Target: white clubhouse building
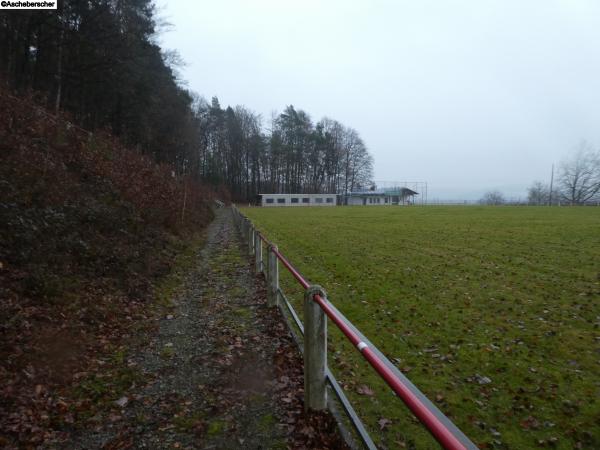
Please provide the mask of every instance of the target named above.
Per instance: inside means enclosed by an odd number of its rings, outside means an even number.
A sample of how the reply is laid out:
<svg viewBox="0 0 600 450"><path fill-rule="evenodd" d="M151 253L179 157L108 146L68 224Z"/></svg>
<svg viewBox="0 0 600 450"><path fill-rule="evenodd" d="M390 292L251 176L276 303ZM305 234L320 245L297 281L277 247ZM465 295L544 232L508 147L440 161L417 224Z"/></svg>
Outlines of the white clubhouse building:
<svg viewBox="0 0 600 450"><path fill-rule="evenodd" d="M298 207L303 206L336 206L336 194L259 194L261 199L260 205L264 207L271 207L294 206Z"/></svg>
<svg viewBox="0 0 600 450"><path fill-rule="evenodd" d="M264 207L278 207L291 206L295 207L308 206L336 206L336 204L354 206L409 205L414 204L414 198L418 193L406 187L397 187L390 189L374 190L370 190L350 192L348 195L326 194L259 194L260 200L260 205Z"/></svg>

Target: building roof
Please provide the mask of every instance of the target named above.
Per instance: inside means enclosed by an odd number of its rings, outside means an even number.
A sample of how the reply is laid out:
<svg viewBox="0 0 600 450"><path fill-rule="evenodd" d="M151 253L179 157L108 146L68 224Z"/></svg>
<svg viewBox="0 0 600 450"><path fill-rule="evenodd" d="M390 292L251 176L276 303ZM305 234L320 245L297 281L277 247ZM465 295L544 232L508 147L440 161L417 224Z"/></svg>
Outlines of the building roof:
<svg viewBox="0 0 600 450"><path fill-rule="evenodd" d="M354 191L349 193L350 196L392 196L397 195L401 196L418 195L418 192L417 192L405 187L400 187L398 188L393 188L372 190Z"/></svg>
<svg viewBox="0 0 600 450"><path fill-rule="evenodd" d="M309 193L311 194L305 193L261 193L256 195L261 196L266 196L264 195L274 196L280 195L297 196L305 196L303 197L310 196L335 196L338 194L330 193Z"/></svg>
<svg viewBox="0 0 600 450"><path fill-rule="evenodd" d="M385 192L388 195L405 195L403 196L412 195L418 195L419 193L415 191L405 187L400 187L402 188L394 188L386 189Z"/></svg>

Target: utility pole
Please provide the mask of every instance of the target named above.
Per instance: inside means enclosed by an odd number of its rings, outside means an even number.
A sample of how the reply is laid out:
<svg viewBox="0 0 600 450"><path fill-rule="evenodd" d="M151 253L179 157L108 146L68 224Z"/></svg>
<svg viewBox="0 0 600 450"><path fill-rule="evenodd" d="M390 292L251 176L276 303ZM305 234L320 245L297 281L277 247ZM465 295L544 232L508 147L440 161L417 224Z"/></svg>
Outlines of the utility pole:
<svg viewBox="0 0 600 450"><path fill-rule="evenodd" d="M553 187L554 169L554 162L552 165L551 176L549 194L549 206L552 206L552 201Z"/></svg>

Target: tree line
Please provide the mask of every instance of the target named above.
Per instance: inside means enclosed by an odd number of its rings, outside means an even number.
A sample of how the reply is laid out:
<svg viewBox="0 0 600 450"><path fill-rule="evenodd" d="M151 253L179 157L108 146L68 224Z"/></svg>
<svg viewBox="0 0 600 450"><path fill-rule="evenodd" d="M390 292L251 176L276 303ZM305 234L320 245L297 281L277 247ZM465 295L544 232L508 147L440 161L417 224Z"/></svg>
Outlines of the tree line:
<svg viewBox="0 0 600 450"><path fill-rule="evenodd" d="M550 183L535 180L528 189L527 204L532 205L596 205L600 203L600 149L596 149L586 141L582 141L574 150L558 164L555 171L553 165ZM494 190L486 192L477 203L488 205L505 205L507 201L501 191Z"/></svg>
<svg viewBox="0 0 600 450"><path fill-rule="evenodd" d="M534 205L550 205L561 204L574 205L597 204L600 200L600 149L596 149L588 142L582 141L569 156L562 160L557 168L556 179L553 170L551 183L535 181L528 190L528 203Z"/></svg>
<svg viewBox="0 0 600 450"><path fill-rule="evenodd" d="M210 104L202 100L196 101L195 116L199 119L198 130L202 142L188 156L189 170L214 184L224 184L229 187L234 197L250 199L257 193L282 193L286 192L303 193L346 193L371 183L373 160L357 131L329 118L324 118L314 124L307 113L290 105L280 114L272 118L268 132L263 130L260 116L241 106L222 109L216 97Z"/></svg>
<svg viewBox="0 0 600 450"><path fill-rule="evenodd" d="M152 156L157 162L171 163L176 174L184 174L208 183L225 186L237 200L251 200L259 192L342 193L370 184L373 160L357 131L326 117L314 123L309 114L290 105L264 125L262 117L244 106L222 108L216 97L210 102L182 87L177 78L178 55L162 50L155 40L161 27L151 0L62 0L57 11L3 11L0 15L0 74L11 90L21 94L34 92L55 112L68 112L76 123L90 130L108 129L126 144Z"/></svg>

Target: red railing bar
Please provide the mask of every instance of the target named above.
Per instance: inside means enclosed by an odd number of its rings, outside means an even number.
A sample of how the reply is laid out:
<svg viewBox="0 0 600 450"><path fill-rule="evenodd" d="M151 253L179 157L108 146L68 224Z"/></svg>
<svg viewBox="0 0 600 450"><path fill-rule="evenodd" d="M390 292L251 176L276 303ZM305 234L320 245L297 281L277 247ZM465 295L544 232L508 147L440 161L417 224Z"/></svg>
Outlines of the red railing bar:
<svg viewBox="0 0 600 450"><path fill-rule="evenodd" d="M422 424L426 427L436 440L447 450L468 450L464 445L421 401L385 364L336 313L320 295L315 295L314 299L328 316L332 320L375 370L401 399ZM298 282L302 285L305 290L311 286L298 271L275 247L272 251ZM259 237L267 244L271 244L260 232Z"/></svg>
<svg viewBox="0 0 600 450"><path fill-rule="evenodd" d="M419 420L431 433L438 442L447 450L466 450L466 448L456 437L421 401L415 394L396 377L393 373L379 358L346 324L329 306L327 301L318 295L314 295L314 299L320 306L327 315L347 337L355 347L357 347L363 356L383 379L402 400Z"/></svg>
<svg viewBox="0 0 600 450"><path fill-rule="evenodd" d="M288 270L297 281L302 285L304 289L309 289L310 285L304 278L292 265L278 250L274 249L273 251L277 257L281 262Z"/></svg>

